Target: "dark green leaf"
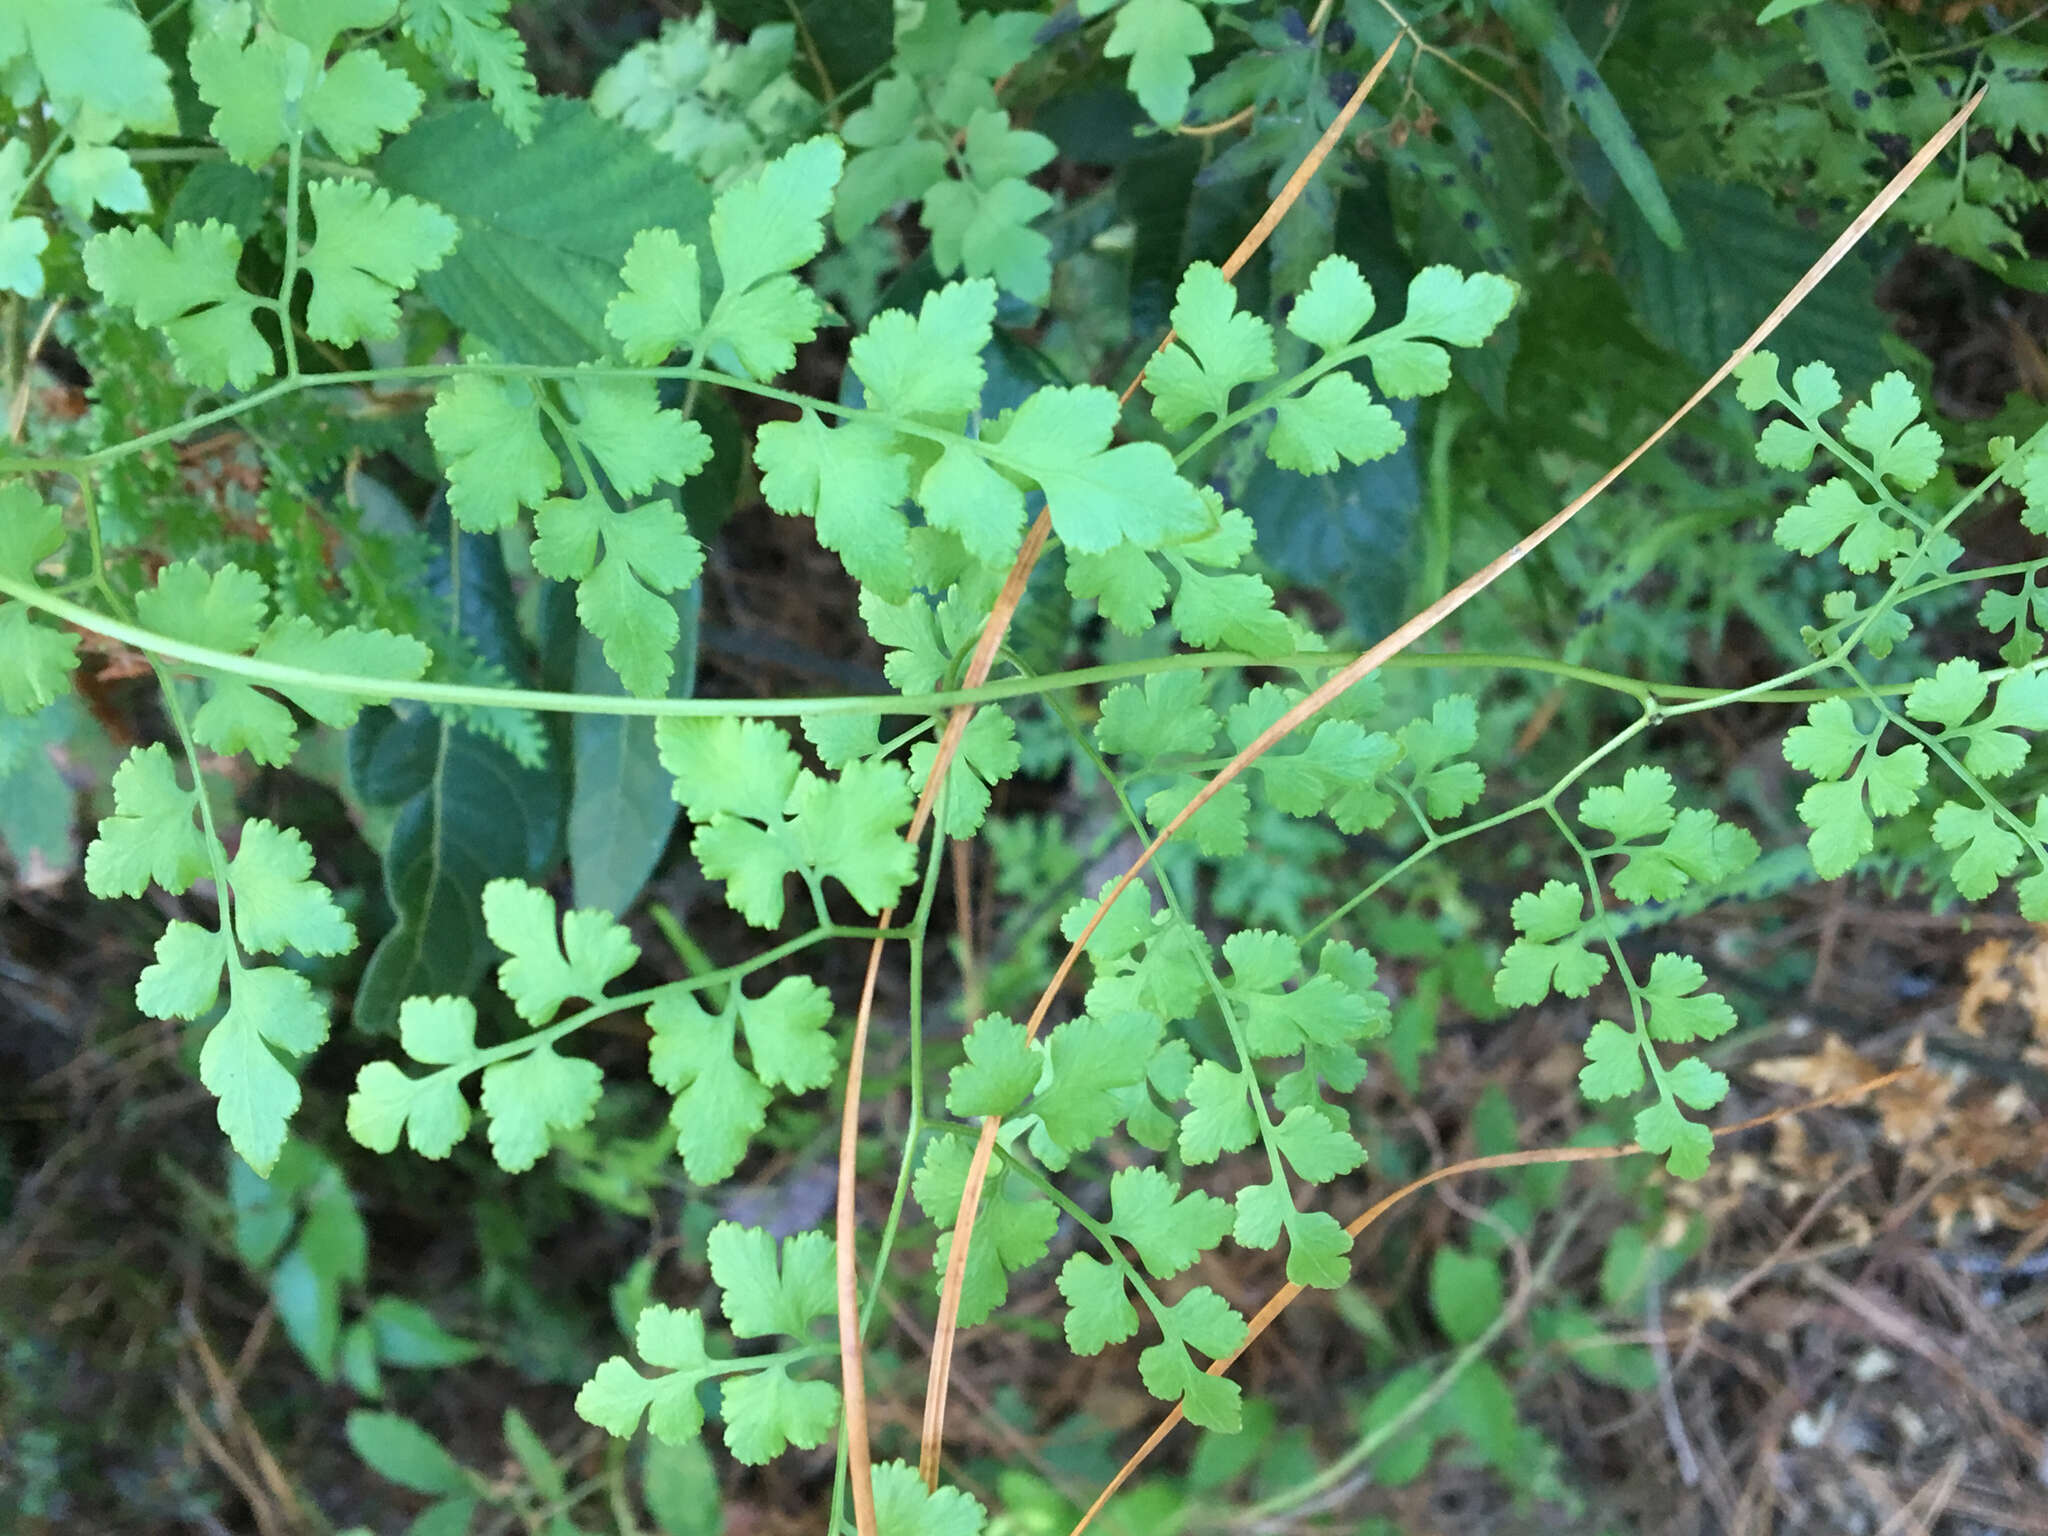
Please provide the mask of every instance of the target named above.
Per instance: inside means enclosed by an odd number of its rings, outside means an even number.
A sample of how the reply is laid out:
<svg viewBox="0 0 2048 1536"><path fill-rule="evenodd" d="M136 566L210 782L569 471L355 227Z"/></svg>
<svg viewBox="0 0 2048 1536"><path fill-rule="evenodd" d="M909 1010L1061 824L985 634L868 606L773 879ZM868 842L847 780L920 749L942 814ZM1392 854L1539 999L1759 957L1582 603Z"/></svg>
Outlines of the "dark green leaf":
<svg viewBox="0 0 2048 1536"><path fill-rule="evenodd" d="M584 101L547 98L531 142L522 147L485 103L477 102L426 115L372 162L381 185L434 203L456 220L460 232L454 252L420 284L424 295L461 327L513 361L570 364L606 355L612 345L602 317L619 290L625 253L639 230L663 226L707 250L710 194L698 178L655 149L644 136L598 117Z"/></svg>

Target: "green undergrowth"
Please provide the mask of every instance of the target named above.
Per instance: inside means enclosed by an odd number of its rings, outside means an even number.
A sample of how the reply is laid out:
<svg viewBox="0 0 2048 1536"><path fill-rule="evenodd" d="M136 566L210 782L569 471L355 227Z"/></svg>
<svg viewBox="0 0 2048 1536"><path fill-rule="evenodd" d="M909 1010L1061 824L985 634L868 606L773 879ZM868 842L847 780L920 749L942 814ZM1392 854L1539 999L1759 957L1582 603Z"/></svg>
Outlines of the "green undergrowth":
<svg viewBox="0 0 2048 1536"><path fill-rule="evenodd" d="M1084 1357L1126 1344L1141 1389L1206 1432L1188 1486L1237 1487L1224 1435L1283 1445L1272 1407L1207 1368L1246 1338L1245 1269L1346 1296L1354 1269L1337 1195L1406 1155L1363 1108L1376 1073L1413 1086L1442 1023L1568 1035L1591 1138L1634 1139L1679 1180L1708 1171L1735 1031L1768 1026L1690 920L1807 883L1878 873L1915 900L2048 910L2044 565L2048 428L2018 396L1983 430L1928 416L1926 361L1884 333L1872 289L1890 234L1848 264L1639 475L1415 653L1348 690L1205 803L1102 919L1042 1032L1019 1022L1130 856L1270 725L1392 623L1525 534L1718 362L1902 156L1980 84L1986 104L1890 225L2027 288L2048 51L2008 29L1889 16L1854 5L1637 7L1618 31L1547 0L1395 8L1089 0L1074 8L709 6L606 60L587 97L539 94L501 0L195 0L144 19L124 0L0 3L8 357L22 400L0 474L0 831L19 866L75 867L93 897L143 903L154 936L133 1009L186 1030L229 1148L235 1253L281 1302L296 1350L362 1399L345 1434L370 1467L428 1500L415 1533L622 1519L620 1476L577 1481L516 1408L504 1417L512 1492L386 1405L386 1370L457 1370L477 1352L416 1299L369 1290L363 1156L449 1164L514 1272L525 1181L641 1221L649 1256L618 1280L603 1358L539 1374L620 1446L646 1428L636 1497L682 1531L719 1473L791 1456L819 1481L841 1432L833 1240L821 1223L747 1220L719 1189L819 1165L868 942L883 941L886 1104L862 1153L861 1318L881 1359L936 1305L979 1121L1001 1124L966 1263L960 1316ZM1584 1508L1495 1358L1510 1329L1611 1386L1642 1388L1642 1364L1581 1301L1543 1286L1585 1213L1546 1169L1504 1182L1488 1221L1539 1246L1536 1294L1509 1300L1498 1232L1435 1251L1427 1313L1451 1355L1379 1373L1349 1452L1245 1499L1252 1520L1298 1511L1366 1464L1398 1484L1446 1454L1488 1465L1525 1499ZM886 690L741 698L696 691L722 548L769 517L801 519L845 586L778 594L870 641ZM896 1436L873 1474L883 1536L1039 1527L1065 1499L1028 1480L926 1491ZM96 730L74 698L111 653L153 679L77 856L64 745ZM1388 45L1389 81L1236 282L1221 259ZM289 809L306 782L337 790L380 878L349 881ZM988 684L963 687L969 656L1040 513L1051 530ZM1775 799L1703 747L1710 715L1768 746L1793 788ZM956 943L946 844L973 841L988 871L978 940ZM1647 1269L1684 1259L1645 1216L1597 1305L1637 1305ZM904 838L949 709L975 705L924 842ZM75 413L43 406L29 338L86 381ZM1506 1101L1488 1103L1490 1151L1523 1144ZM658 1238L655 1194L686 1209L681 1238Z"/></svg>

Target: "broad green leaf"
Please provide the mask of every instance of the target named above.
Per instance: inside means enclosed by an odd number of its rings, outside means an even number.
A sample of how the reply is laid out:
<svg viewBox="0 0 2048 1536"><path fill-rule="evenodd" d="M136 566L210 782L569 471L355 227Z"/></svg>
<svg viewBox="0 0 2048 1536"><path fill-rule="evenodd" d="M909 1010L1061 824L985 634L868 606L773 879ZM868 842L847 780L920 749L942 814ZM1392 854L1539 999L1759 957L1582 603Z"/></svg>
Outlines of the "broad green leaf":
<svg viewBox="0 0 2048 1536"><path fill-rule="evenodd" d="M1470 1253L1450 1245L1439 1246L1432 1260L1429 1282L1431 1306L1440 1326L1454 1344L1468 1344L1478 1337L1502 1312L1506 1301L1498 1261L1486 1254Z"/></svg>
<svg viewBox="0 0 2048 1536"><path fill-rule="evenodd" d="M416 1492L440 1495L464 1495L473 1489L470 1476L439 1442L416 1422L392 1413L355 1410L346 1417L344 1434L359 1457L382 1476Z"/></svg>
<svg viewBox="0 0 2048 1536"><path fill-rule="evenodd" d="M155 133L175 133L178 124L168 69L153 51L148 27L132 6L119 0L17 0L0 13L0 65L32 64L45 94L69 117L73 109L88 108L128 126Z"/></svg>
<svg viewBox="0 0 2048 1536"><path fill-rule="evenodd" d="M707 246L711 196L702 183L632 131L599 118L586 102L551 96L541 101L524 144L482 101L437 109L387 145L373 163L379 185L438 207L454 220L459 233L454 251L420 282L426 300L508 362L573 364L607 355L614 343L604 316L619 291L621 267L635 238L645 229L670 228L684 245ZM410 0L409 17L420 14L419 0Z"/></svg>

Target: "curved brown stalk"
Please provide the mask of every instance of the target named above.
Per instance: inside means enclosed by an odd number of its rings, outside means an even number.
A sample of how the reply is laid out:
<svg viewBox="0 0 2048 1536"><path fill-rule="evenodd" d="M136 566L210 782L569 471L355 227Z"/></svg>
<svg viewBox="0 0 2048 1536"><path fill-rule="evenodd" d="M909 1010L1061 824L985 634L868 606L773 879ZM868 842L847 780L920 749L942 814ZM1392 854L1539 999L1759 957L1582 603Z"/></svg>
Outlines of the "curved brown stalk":
<svg viewBox="0 0 2048 1536"><path fill-rule="evenodd" d="M986 1120L966 1177L938 1302L920 1443L920 1471L928 1488L936 1488L959 1310L969 1244L999 1121ZM1367 96L1390 65L1401 43L1399 38L1384 51L1251 230L1242 239L1220 269L1233 278L1290 209L1341 138ZM1076 951L1068 954L1026 1024L1028 1036L1034 1039L1052 999L1070 971ZM1008 615L997 609L985 627L977 657L993 651L1001 636L997 622L1007 625ZM1049 515L1042 510L1031 531L1041 546L1049 525ZM1142 368L1121 393L1120 404L1128 403L1145 375ZM956 723L963 731L970 709L963 705L949 724L949 739ZM948 757L943 744L932 775L934 784ZM1028 575L1022 554L1011 578L1021 587L1020 571ZM1163 350L1175 337L1170 329L1157 350ZM842 1141L842 1175L848 1153Z"/></svg>
<svg viewBox="0 0 2048 1536"><path fill-rule="evenodd" d="M1344 1228L1354 1241L1391 1209L1419 1191L1463 1174L1511 1167L1601 1161L1644 1154L1646 1150L1637 1144L1609 1147L1580 1147L1512 1152L1471 1158L1430 1171L1374 1202ZM1795 1105L1787 1106L1713 1131L1716 1139L1730 1137L1786 1118L1867 1096L1920 1069L1905 1067ZM1176 1404L1118 1471L1072 1529L1069 1536L1080 1536L1114 1495L1184 1417L1182 1407ZM1305 1287L1288 1281L1249 1320L1245 1337L1237 1348L1210 1364L1206 1374L1222 1376L1303 1292Z"/></svg>
<svg viewBox="0 0 2048 1536"><path fill-rule="evenodd" d="M1395 655L1414 644L1552 537L1673 429L1767 338L1859 241L1955 135L1985 95L1981 88L1868 204L1739 347L1658 428L1553 517L1355 659L1293 706L1238 754L1165 825L1100 900L1093 915L1063 957L1029 1017L1026 1034L1033 1037L1101 919L1182 825L1277 743ZM985 1121L969 1167L953 1238L939 1320L948 1354L934 1353L932 1374L935 1385L943 1385L964 1271L965 1253L994 1146L997 1122ZM935 1474L934 1406L928 1395L924 1465L928 1484Z"/></svg>

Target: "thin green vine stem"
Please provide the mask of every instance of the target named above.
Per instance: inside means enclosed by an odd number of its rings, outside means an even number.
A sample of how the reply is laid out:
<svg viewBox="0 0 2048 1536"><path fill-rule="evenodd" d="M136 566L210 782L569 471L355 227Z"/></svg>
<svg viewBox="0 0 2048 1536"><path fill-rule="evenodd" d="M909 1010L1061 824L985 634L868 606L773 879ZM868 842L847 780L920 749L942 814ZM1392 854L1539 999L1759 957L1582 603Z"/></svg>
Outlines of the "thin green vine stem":
<svg viewBox="0 0 2048 1536"><path fill-rule="evenodd" d="M1533 814L1548 812L1559 795L1654 722L1648 713L1621 730L1538 795L1494 815L1447 831L1437 831L1387 870L1308 929L1301 938L1305 948L1388 885L1447 846L1503 827Z"/></svg>
<svg viewBox="0 0 2048 1536"><path fill-rule="evenodd" d="M243 968L240 944L233 922L234 902L224 843L218 831L209 794L202 774L200 752L175 681L160 664L152 662L166 713L178 737L192 780L209 865L216 888L215 897L225 951L231 994Z"/></svg>
<svg viewBox="0 0 2048 1536"><path fill-rule="evenodd" d="M1308 651L1272 657L1233 651L1190 652L989 682L976 689L958 688L927 693L738 699L660 699L416 681L322 672L225 652L167 636L67 599L57 592L0 573L0 594L87 631L195 669L273 687L310 687L378 702L408 700L430 704L630 717L793 717L805 715L910 715L936 713L962 704L981 704L1134 680L1160 673L1257 667L1306 672L1334 669L1356 658L1351 651ZM1522 671L1558 677L1641 699L1669 700L1666 714L1689 713L1685 700L1709 708L1728 701L1793 705L1864 696L1857 688L1794 689L1778 686L1822 669L1821 662L1736 692L1689 685L1653 683L1541 656L1461 651L1404 653L1385 662L1388 668ZM2022 666L1986 672L1993 680L2048 667L2048 656ZM1876 684L1879 694L1903 695L1912 685ZM115 594L103 588L110 607Z"/></svg>
<svg viewBox="0 0 2048 1536"><path fill-rule="evenodd" d="M626 993L610 995L549 1026L477 1051L466 1059L440 1068L419 1081L423 1083L452 1073L457 1081L480 1069L545 1048L589 1024L618 1013L649 1007L664 994L677 991L698 992L725 983L736 983L758 971L820 943L838 940L891 940L907 937L905 930L822 925L744 961Z"/></svg>
<svg viewBox="0 0 2048 1536"><path fill-rule="evenodd" d="M1238 1060L1238 1075L1246 1087L1274 1179L1281 1189L1288 1187L1277 1139L1278 1124L1271 1116L1257 1072L1258 1057L1252 1052L1242 1022L1216 969L1211 947L1205 940L1191 946ZM1102 777L1137 838L1148 841L1148 831L1120 777L1111 768L1108 761L1055 696L1045 700ZM1199 937L1201 931L1189 915L1165 870L1155 868L1155 874L1170 912L1184 930Z"/></svg>
<svg viewBox="0 0 2048 1536"><path fill-rule="evenodd" d="M924 964L929 925L939 883L947 837L935 826L926 861L926 875L909 929L908 981L909 991L908 1045L909 1049L909 1102L898 1170L889 1207L877 1245L869 1291L860 1316L861 1338L867 1338L888 1277L888 1267L910 1187L915 1153L923 1125L924 1085L923 1046Z"/></svg>
<svg viewBox="0 0 2048 1536"><path fill-rule="evenodd" d="M1616 976L1624 987L1632 1020L1635 1043L1661 1098L1670 1099L1664 1064L1653 1046L1642 989L1635 978L1620 944L1620 938L1609 918L1593 850L1589 849L1554 803L1546 811L1580 863L1592 909L1592 920L1609 952Z"/></svg>
<svg viewBox="0 0 2048 1536"><path fill-rule="evenodd" d="M1953 754L1945 744L1946 735L1928 731L1873 693L1865 693L1887 722L1909 736L1945 766L1989 810L2014 833L2044 869L2048 869L2048 852L2030 824L2011 809ZM1841 668L1849 676L1863 682L1860 674L1845 662Z"/></svg>
<svg viewBox="0 0 2048 1536"><path fill-rule="evenodd" d="M291 312L300 268L301 194L303 128L292 132L287 147L286 206L282 273L278 298L278 316L286 360L285 377L295 381L300 375L296 333Z"/></svg>

